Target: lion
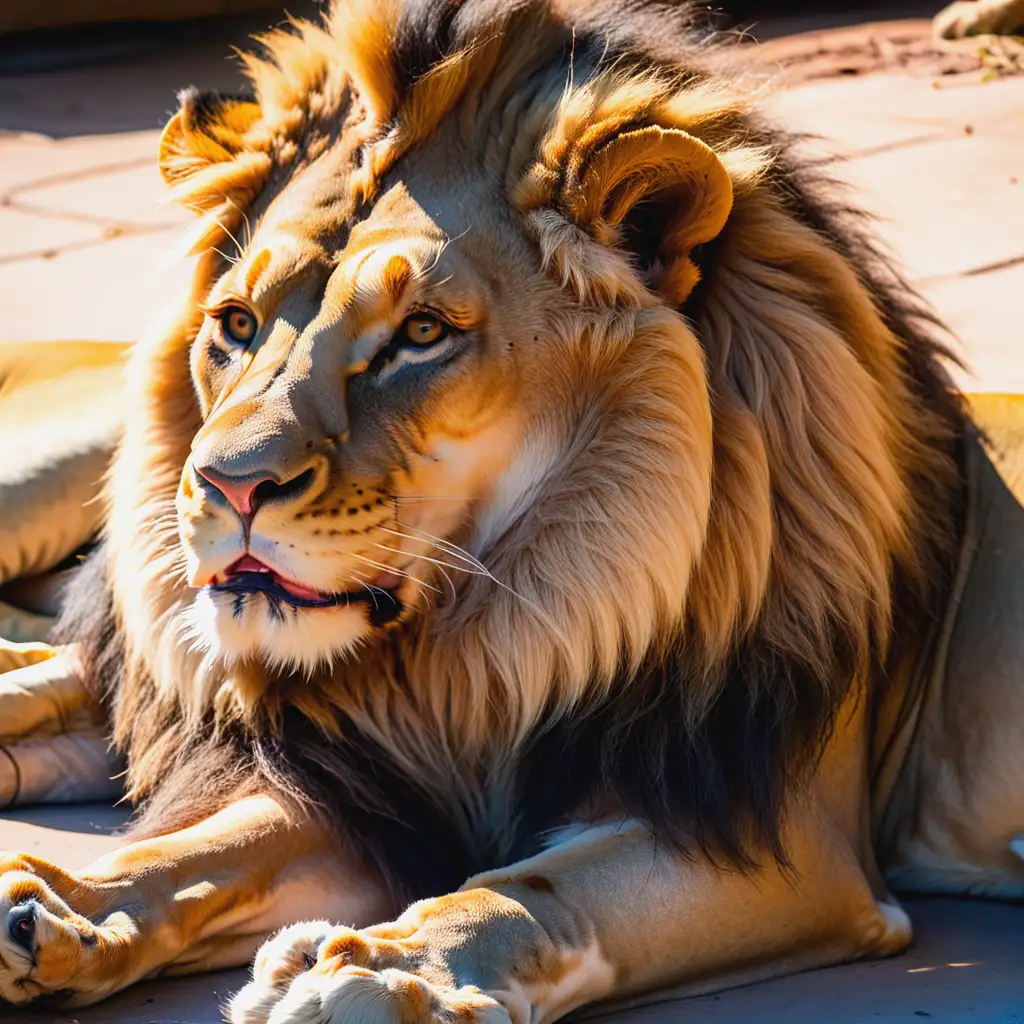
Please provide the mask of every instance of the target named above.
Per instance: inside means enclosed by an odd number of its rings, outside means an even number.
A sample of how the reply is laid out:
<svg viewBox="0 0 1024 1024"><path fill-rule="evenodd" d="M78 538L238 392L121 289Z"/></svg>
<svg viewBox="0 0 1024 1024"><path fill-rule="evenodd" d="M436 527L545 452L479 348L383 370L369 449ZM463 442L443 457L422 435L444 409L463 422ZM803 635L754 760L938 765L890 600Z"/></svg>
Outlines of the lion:
<svg viewBox="0 0 1024 1024"><path fill-rule="evenodd" d="M1024 896L1024 711L1020 511L951 380L943 332L835 189L758 110L759 91L685 4L354 0L266 37L264 56L247 58L251 98L184 91L159 144L159 165L174 198L196 211L192 287L129 355L98 543L67 589L53 656L31 667L44 682L82 680L83 703L106 714L137 813L128 844L75 874L28 855L8 855L0 879L0 997L90 1004L145 977L242 965L255 954L252 978L225 1010L233 1024L372 1021L554 1021L580 1005L679 985L694 993L907 948L913 928L894 891Z"/></svg>

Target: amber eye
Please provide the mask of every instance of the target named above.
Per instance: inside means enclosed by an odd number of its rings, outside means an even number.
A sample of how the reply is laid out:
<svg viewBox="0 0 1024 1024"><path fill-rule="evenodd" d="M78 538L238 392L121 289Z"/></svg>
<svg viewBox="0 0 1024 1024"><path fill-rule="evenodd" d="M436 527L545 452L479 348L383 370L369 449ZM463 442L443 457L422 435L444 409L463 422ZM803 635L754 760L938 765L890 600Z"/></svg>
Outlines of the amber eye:
<svg viewBox="0 0 1024 1024"><path fill-rule="evenodd" d="M225 337L230 341L238 345L245 346L249 345L255 337L258 329L258 325L255 316L248 310L240 306L229 306L220 311L219 317Z"/></svg>
<svg viewBox="0 0 1024 1024"><path fill-rule="evenodd" d="M399 340L414 347L423 348L430 347L447 337L451 330L450 325L438 318L427 314L419 313L407 317L399 331Z"/></svg>

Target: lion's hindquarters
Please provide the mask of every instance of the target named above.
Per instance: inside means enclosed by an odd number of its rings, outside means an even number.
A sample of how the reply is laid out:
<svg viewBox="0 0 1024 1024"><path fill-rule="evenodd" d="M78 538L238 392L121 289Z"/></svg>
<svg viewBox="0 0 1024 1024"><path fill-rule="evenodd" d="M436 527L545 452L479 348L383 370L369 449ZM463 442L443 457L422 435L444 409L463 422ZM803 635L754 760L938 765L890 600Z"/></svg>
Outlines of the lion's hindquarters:
<svg viewBox="0 0 1024 1024"><path fill-rule="evenodd" d="M0 585L17 578L48 571L94 536L101 523L102 507L96 499L118 437L121 421L120 392L125 345L89 342L0 344L0 434L4 442L4 455L0 462Z"/></svg>
<svg viewBox="0 0 1024 1024"><path fill-rule="evenodd" d="M81 679L73 652L38 643L18 644L0 639L0 782L0 802L5 806L39 803L66 803L113 799L121 795L118 759L109 749L100 709L95 706Z"/></svg>
<svg viewBox="0 0 1024 1024"><path fill-rule="evenodd" d="M968 462L972 495L967 527L968 572L951 627L948 658L935 674L924 703L918 737L901 784L908 787L923 779L916 792L895 793L900 806L912 807L887 871L893 887L905 891L1024 898L1024 699L1024 526L1024 510L1010 487L1020 487L1011 475L1022 448L1019 439L1015 447L996 455L995 465L975 441ZM987 422L984 407L976 408L993 444L1015 439L1007 424ZM1017 419L1024 424L1024 402Z"/></svg>

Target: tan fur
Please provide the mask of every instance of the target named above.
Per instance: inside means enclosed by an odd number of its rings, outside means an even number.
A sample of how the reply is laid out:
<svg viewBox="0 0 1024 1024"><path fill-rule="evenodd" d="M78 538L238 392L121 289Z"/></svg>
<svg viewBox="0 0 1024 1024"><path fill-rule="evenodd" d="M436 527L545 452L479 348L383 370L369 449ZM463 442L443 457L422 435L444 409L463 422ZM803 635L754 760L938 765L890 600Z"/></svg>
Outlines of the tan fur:
<svg viewBox="0 0 1024 1024"><path fill-rule="evenodd" d="M127 346L94 342L62 342L23 344L9 342L0 344L0 428L6 441L0 465L0 584L52 568L94 534L101 520L101 509L96 501L104 472L117 441L121 423L116 401ZM71 439L66 426L55 425L52 410L59 406L77 426Z"/></svg>
<svg viewBox="0 0 1024 1024"><path fill-rule="evenodd" d="M335 914L393 916L381 878L283 793L268 798L255 766L229 763L216 791L166 809L163 786L233 736L272 741L294 710L340 747L353 728L461 827L507 819L523 752L539 734L620 697L649 663L681 647L689 658L684 725L704 721L720 701L741 652L802 666L824 708L815 745L787 778L778 830L788 864L756 848L757 871L729 871L713 857L681 858L602 792L589 793L545 850L361 932L310 921L272 939L230 1012L236 1024L345 1019L551 1021L584 1002L680 982L697 991L846 959L898 952L910 939L909 923L886 889L873 844L897 853L894 865L918 881L967 852L949 839L961 805L946 803L905 830L925 799L914 782L925 769L904 743L888 785L871 778L910 729L903 710L926 707L937 620L946 620L961 486L955 446L964 424L931 342L899 327L856 260L796 210L786 191L786 147L757 125L749 96L713 76L714 53L692 52L693 74L658 73L623 62L570 63L568 78L538 62L549 41L535 7L505 11L409 83L392 57L401 40L401 4L341 3L327 24L268 36L266 60L248 59L256 104L185 95L160 149L173 197L199 211L197 274L178 312L135 346L125 401L125 433L106 488L109 586L126 662L112 712L133 798L151 801L150 837L77 879L19 859L0 888L12 908L31 891L45 908L42 969L0 972L5 999L68 987L85 1003L162 966L181 971L241 961L259 931L293 922L282 887L307 899L329 870ZM245 553L320 594L394 591L401 599L400 621L377 628L366 600L275 616L263 599L238 606L209 588ZM451 323L450 365L416 390L405 369L430 365L431 353L394 342L407 315L428 311ZM215 479L271 481L278 489L245 524ZM241 303L256 317L257 337L243 349L226 341L218 313ZM106 883L126 886L151 917L107 920ZM986 855L1009 796L978 817ZM964 767L965 793L994 768ZM1006 835L999 870L1014 878Z"/></svg>

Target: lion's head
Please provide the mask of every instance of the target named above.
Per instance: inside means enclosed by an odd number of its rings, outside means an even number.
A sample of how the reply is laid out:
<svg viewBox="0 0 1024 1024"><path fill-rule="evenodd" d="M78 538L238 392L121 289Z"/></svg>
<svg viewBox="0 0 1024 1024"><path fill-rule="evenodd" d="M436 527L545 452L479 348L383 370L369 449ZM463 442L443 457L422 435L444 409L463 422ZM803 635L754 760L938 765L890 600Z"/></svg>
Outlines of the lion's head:
<svg viewBox="0 0 1024 1024"><path fill-rule="evenodd" d="M717 53L696 44L661 6L620 15L601 5L567 14L553 3L340 3L323 29L306 23L266 39L267 58L248 60L256 98L239 100L186 92L161 141L161 167L175 197L198 211L196 281L180 312L138 348L125 441L113 472L109 537L112 588L132 679L121 702L120 733L135 745L135 790L150 791L170 745L210 716L268 721L288 705L340 736L343 720L439 790L469 764L504 763L547 723L627 703L629 730L651 713L679 724L658 743L713 747L726 713L736 718L734 767L693 754L687 786L749 810L769 831L789 751L811 747L853 679L888 647L894 600L923 608L949 530L951 406L936 355L899 294L795 167L786 138L761 126L744 91L716 72Z"/></svg>

